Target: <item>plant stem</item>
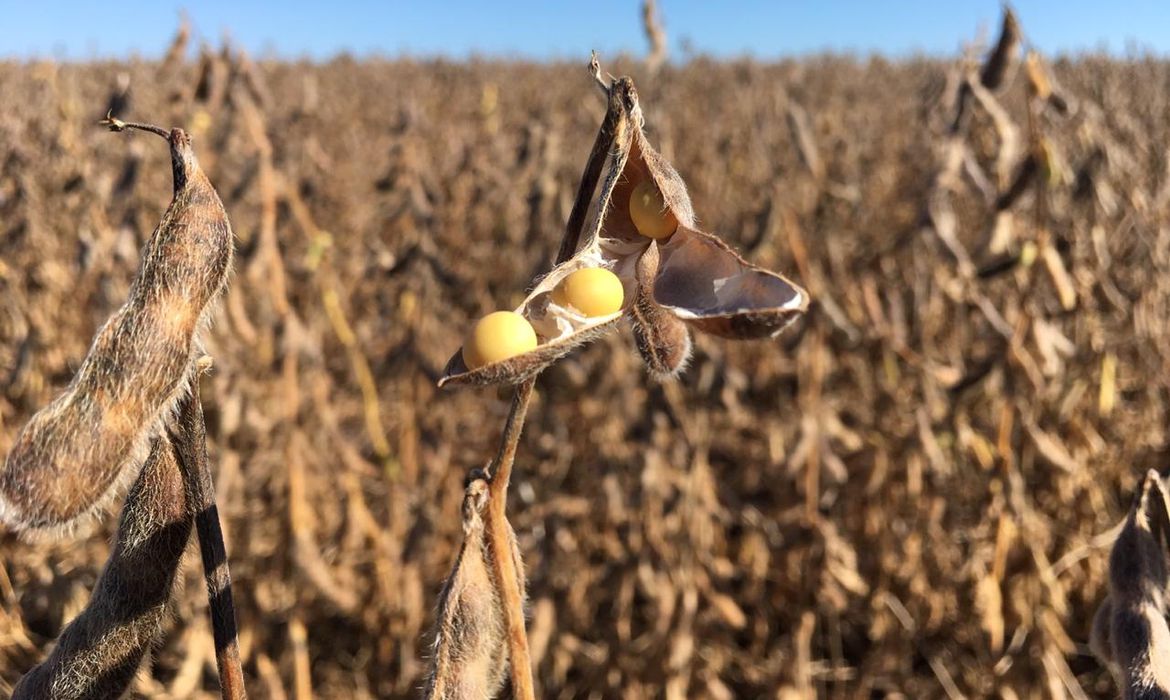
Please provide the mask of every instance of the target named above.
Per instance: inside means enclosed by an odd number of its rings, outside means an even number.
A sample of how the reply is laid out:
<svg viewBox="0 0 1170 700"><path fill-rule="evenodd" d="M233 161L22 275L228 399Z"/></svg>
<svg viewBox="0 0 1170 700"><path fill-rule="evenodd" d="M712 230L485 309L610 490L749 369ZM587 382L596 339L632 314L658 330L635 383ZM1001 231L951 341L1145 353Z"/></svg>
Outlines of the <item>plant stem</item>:
<svg viewBox="0 0 1170 700"><path fill-rule="evenodd" d="M119 132L129 129L145 131L156 134L169 141L170 139L170 131L154 125L129 122L125 122L112 116L113 115L108 113L106 117L98 123L107 127L112 131Z"/></svg>
<svg viewBox="0 0 1170 700"><path fill-rule="evenodd" d="M513 555L512 537L506 517L507 491L520 437L535 381L532 377L517 387L504 429L498 454L491 466L488 503L486 511L487 527L486 532L492 559L492 565L501 593L507 623L511 679L514 697L518 700L531 700L535 699L532 671L524 620L524 600Z"/></svg>

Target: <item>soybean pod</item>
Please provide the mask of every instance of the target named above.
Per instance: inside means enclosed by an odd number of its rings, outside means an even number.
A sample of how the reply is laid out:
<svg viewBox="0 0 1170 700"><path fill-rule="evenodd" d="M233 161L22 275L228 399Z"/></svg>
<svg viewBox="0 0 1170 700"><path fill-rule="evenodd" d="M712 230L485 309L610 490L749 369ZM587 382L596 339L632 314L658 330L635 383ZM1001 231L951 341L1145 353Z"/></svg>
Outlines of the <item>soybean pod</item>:
<svg viewBox="0 0 1170 700"><path fill-rule="evenodd" d="M196 160L189 135L180 129L167 130L107 118L105 122L112 130L136 129L155 133L169 142L174 182L173 199L144 248L137 273L126 302L100 328L81 367L65 392L34 416L18 436L0 474L0 520L27 534L51 535L72 530L111 499L121 485L131 482L147 456L151 436L158 434L161 421L189 389L194 358L200 352L199 335L227 281L233 257L233 235L222 202Z"/></svg>

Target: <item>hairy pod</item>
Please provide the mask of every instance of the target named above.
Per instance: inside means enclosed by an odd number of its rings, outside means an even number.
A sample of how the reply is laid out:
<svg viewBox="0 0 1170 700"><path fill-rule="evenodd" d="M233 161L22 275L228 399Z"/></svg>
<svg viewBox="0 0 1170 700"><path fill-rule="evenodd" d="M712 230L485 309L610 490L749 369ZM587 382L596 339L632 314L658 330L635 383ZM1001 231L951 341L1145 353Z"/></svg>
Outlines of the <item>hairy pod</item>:
<svg viewBox="0 0 1170 700"><path fill-rule="evenodd" d="M635 338L635 344L652 377L659 380L675 377L686 368L692 353L692 341L686 324L657 304L653 298L653 281L657 271L659 256L657 243L653 243L638 262L636 295L627 312Z"/></svg>
<svg viewBox="0 0 1170 700"><path fill-rule="evenodd" d="M35 415L19 434L0 475L0 520L28 534L56 534L70 530L105 504L121 484L131 479L146 455L149 439L189 384L192 361L199 347L197 338L228 278L233 252L233 236L223 205L195 158L189 136L179 128L169 131L111 121L112 128L141 128L164 136L170 144L174 183L173 200L142 251L141 262L127 302L100 328L75 378L64 393Z"/></svg>
<svg viewBox="0 0 1170 700"><path fill-rule="evenodd" d="M424 694L428 700L468 700L494 697L502 686L508 671L507 632L501 593L492 571L488 539L485 535L484 515L488 499L488 481L476 477L467 486L462 510L464 538L458 558L440 594L434 634L434 652ZM509 534L521 590L525 588L522 565L514 536Z"/></svg>
<svg viewBox="0 0 1170 700"><path fill-rule="evenodd" d="M1156 471L1150 470L1144 479L1133 507L1111 553L1109 566L1110 594L1094 622L1093 649L1118 676L1126 700L1148 700L1170 697L1170 627L1167 622L1167 585L1170 581L1167 557L1167 545L1170 541L1170 514L1167 493Z"/></svg>
<svg viewBox="0 0 1170 700"><path fill-rule="evenodd" d="M41 699L74 700L121 697L131 683L138 668L160 638L180 564L191 533L193 514L171 442L162 434L153 439L150 454L126 498L113 550L86 608L62 632L50 656L24 676L15 688L13 698L19 700Z"/></svg>

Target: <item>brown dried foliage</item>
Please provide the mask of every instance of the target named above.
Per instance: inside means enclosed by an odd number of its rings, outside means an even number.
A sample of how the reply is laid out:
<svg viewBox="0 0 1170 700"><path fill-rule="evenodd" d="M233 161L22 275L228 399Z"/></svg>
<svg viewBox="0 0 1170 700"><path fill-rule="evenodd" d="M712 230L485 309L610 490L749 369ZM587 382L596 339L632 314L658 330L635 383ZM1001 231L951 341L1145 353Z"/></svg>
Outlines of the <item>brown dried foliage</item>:
<svg viewBox="0 0 1170 700"><path fill-rule="evenodd" d="M1002 213L974 182L1000 193L996 123L975 103L949 195L955 242L976 274L962 275L950 248L923 224L954 102L940 105L951 63L814 58L772 64L695 62L645 81L634 64L608 67L638 78L653 142L681 172L704 223L757 264L796 273L816 302L788 340L735 344L696 336L691 369L673 384L650 381L620 332L583 349L543 374L522 448L530 457L514 477L515 526L529 572L531 653L543 696L658 697L666 687L693 697L945 695L1115 696L1115 683L1085 648L1094 611L1107 591L1109 536L1142 475L1166 457L1170 233L1161 224L1169 201L1167 63L1084 58L1049 66L1079 108L1046 129L1071 177L1034 179ZM434 596L459 552L463 470L492 449L505 408L476 392L436 392L432 384L471 321L516 294L552 259L601 107L581 94L579 66L338 60L321 66L256 63L273 101L261 113L279 183L266 193L257 179L263 151L242 124L246 90L229 69L208 71L209 90L173 104L175 120L200 119L197 147L241 237L241 269L283 267L288 313L281 313L266 275L241 272L208 339L218 365L203 391L237 590L247 680L273 697L310 685L316 697L415 697L423 681ZM137 115L173 108L150 65L2 65L0 91L12 101L0 119L0 451L9 449L19 427L69 380L98 324L125 299L139 244L149 236L168 185L159 153L133 154L90 130L119 71L130 73ZM70 547L0 540L0 683L5 691L36 662L84 599L108 552L104 532ZM191 577L178 596L177 623L135 689L146 696L212 696L202 585ZM305 505L321 567L362 605L345 614L298 569L289 538L288 448L300 433ZM810 175L775 95L781 89L807 112L825 178ZM1043 224L1078 302L1068 311L1036 245L1036 183L1048 188ZM257 246L263 211L275 200L276 259ZM996 98L1017 127L1027 120L1022 85ZM377 405L391 451L379 456L369 429L369 401ZM195 85L198 65L185 64L180 85ZM363 393L362 361L377 392Z"/></svg>

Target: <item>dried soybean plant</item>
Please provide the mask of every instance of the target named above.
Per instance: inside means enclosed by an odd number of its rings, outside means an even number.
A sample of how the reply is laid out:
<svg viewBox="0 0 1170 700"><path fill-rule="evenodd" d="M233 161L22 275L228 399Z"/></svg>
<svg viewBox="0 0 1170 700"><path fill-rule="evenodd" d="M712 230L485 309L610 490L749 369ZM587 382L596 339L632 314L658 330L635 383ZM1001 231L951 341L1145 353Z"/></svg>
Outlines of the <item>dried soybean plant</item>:
<svg viewBox="0 0 1170 700"><path fill-rule="evenodd" d="M660 11L655 0L643 0L641 12L643 28L650 50L645 60L647 70L652 75L656 74L666 59L667 55L667 36L662 24Z"/></svg>
<svg viewBox="0 0 1170 700"><path fill-rule="evenodd" d="M1170 697L1170 627L1167 620L1167 597L1170 593L1170 499L1165 484L1155 470L1149 470L1139 487L1133 505L1114 546L1109 561L1109 594L1098 609L1093 622L1091 648L1100 660L1110 668L1122 689L1126 700L1152 700Z"/></svg>
<svg viewBox="0 0 1170 700"><path fill-rule="evenodd" d="M448 363L438 385L517 385L497 455L485 472L473 471L464 497L464 544L440 596L431 673L425 692L427 698L469 698L495 694L501 687L507 662L515 698L535 697L524 623L524 567L505 510L507 489L525 416L538 374L570 351L612 330L623 316L631 325L638 349L653 377L661 380L681 373L690 357L691 329L730 339L773 338L808 308L808 293L782 276L750 264L717 237L698 229L683 178L650 145L643 130L644 120L633 81L625 77L604 83L595 54L589 68L607 97L607 111L589 157L554 265L514 311L498 311L481 319ZM592 198L604 171L605 177L596 202Z"/></svg>
<svg viewBox="0 0 1170 700"><path fill-rule="evenodd" d="M28 538L68 535L95 519L125 483L132 481L111 555L85 611L62 632L51 657L28 673L16 690L15 698L113 698L124 694L141 661L158 640L192 522L196 525L203 557L222 685L225 697L244 698L228 571L207 461L203 417L198 396L198 375L208 366L199 337L228 281L235 242L224 207L197 161L186 131L124 122L109 116L102 123L114 131L141 130L157 134L169 143L174 187L172 201L144 248L128 300L100 329L67 391L35 415L19 434L0 474L0 519Z"/></svg>

